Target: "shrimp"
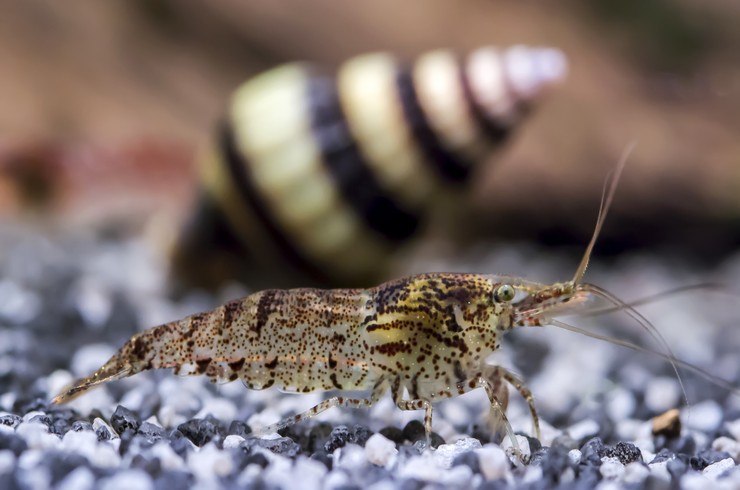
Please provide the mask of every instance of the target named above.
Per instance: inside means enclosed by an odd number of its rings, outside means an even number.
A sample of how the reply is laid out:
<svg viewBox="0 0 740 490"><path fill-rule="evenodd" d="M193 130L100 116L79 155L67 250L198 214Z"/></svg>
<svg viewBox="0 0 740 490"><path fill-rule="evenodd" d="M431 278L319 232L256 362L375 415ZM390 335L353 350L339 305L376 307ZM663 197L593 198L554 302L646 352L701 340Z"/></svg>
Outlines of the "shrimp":
<svg viewBox="0 0 740 490"><path fill-rule="evenodd" d="M216 381L241 379L248 388L259 390L274 386L283 390L307 393L320 390L365 391L370 394L362 399L336 395L299 414L263 429L262 433L278 430L334 407L371 407L389 390L400 410L424 410L424 425L428 442L432 431L433 402L483 387L491 404L491 414L503 424L515 447L517 442L505 414L510 384L528 404L536 437L540 437L539 419L532 394L520 379L506 368L486 363L486 358L500 347L502 335L517 327L553 325L575 330L554 317L571 313L595 296L629 312L659 340L659 334L635 310L594 285L581 282L610 205L630 148L621 158L601 205L595 230L572 281L544 284L509 276L463 273L428 273L397 279L369 289L318 289L264 290L205 312L156 327L133 336L105 365L88 377L75 383L53 399L53 403L64 403L101 384L153 369L172 368L179 374L205 375ZM675 359L669 350L664 357L673 363ZM649 350L623 341L626 347Z"/></svg>

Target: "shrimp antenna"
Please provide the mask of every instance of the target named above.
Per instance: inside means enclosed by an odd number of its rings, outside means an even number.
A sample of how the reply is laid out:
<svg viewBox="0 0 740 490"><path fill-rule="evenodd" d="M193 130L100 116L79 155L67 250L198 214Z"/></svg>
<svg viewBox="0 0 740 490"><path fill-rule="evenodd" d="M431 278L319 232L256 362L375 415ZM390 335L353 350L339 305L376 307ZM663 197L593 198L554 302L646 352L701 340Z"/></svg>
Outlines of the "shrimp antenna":
<svg viewBox="0 0 740 490"><path fill-rule="evenodd" d="M579 284L583 277L588 266L591 254L598 238L612 201L623 170L629 157L637 145L637 141L633 141L625 148L615 169L606 178L604 184L604 189L594 232L578 268L573 279L573 284Z"/></svg>
<svg viewBox="0 0 740 490"><path fill-rule="evenodd" d="M639 352L651 354L656 356L674 365L677 365L698 375L715 385L728 391L736 396L740 396L740 390L728 381L712 374L693 364L675 357L674 355L668 354L621 339L607 335L596 333L580 327L561 321L552 319L550 323L552 326L617 345ZM684 399L687 398L684 391Z"/></svg>

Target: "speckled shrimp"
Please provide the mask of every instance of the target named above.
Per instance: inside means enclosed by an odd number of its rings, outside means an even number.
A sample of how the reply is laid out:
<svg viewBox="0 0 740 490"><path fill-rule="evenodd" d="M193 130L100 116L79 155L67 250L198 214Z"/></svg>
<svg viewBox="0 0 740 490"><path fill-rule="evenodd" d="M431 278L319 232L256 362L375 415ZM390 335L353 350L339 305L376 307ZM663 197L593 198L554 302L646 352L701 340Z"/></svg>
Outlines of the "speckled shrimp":
<svg viewBox="0 0 740 490"><path fill-rule="evenodd" d="M508 398L507 384L511 384L525 399L531 412L535 434L539 437L539 422L532 395L517 377L503 367L486 364L485 359L500 346L501 335L515 327L559 324L552 316L572 311L594 295L610 299L601 289L580 282L616 186L620 165L601 209L596 230L573 281L546 285L508 276L439 273L417 275L388 282L374 288L325 290L313 289L266 290L226 304L218 308L156 327L135 336L101 368L54 398L55 403L64 403L97 385L155 368L172 368L179 374L204 374L215 381L240 379L251 389L263 389L274 386L286 391L309 392L320 390L367 390L368 398L332 397L300 414L265 429L273 431L315 415L331 407L371 407L389 388L397 406L403 410L425 410L424 424L428 438L432 427L432 402L483 387L489 397L492 413L499 418L513 440L513 434L504 414Z"/></svg>

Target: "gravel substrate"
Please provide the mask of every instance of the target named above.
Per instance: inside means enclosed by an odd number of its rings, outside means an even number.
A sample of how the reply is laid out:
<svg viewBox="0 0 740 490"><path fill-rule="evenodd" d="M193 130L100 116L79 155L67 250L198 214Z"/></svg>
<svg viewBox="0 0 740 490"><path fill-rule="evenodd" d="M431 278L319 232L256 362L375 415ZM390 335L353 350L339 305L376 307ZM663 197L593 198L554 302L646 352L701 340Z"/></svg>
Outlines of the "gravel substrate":
<svg viewBox="0 0 740 490"><path fill-rule="evenodd" d="M162 372L142 374L99 388L65 406L51 406L48 399L75 378L93 372L135 331L202 310L247 293L234 285L215 296L197 292L175 300L167 296L165 265L142 241L42 235L20 226L0 227L0 489L42 489L299 488L303 489L540 488L730 488L740 487L740 398L688 372L681 372L689 407L670 365L657 358L553 328L514 331L491 362L502 363L521 373L534 393L543 424L541 441L531 437L531 423L524 403L513 393L508 413L527 463L519 463L507 438L491 435L486 427L487 399L481 390L435 405L433 450L425 449L421 412L399 412L388 396L369 410L331 410L313 420L265 438L250 437L250 426L258 427L306 409L322 399L323 395L288 395L273 390L250 391L238 382L216 386L199 377L185 378ZM725 292L692 291L640 307L664 335L676 355L738 385L740 370L737 297ZM736 285L740 276L740 256L728 259L715 271L692 270L689 264L664 258L628 256L607 266L595 264L586 277L628 301L677 286L710 281ZM527 247L508 247L487 252L464 264L434 264L431 269L513 272L544 281L570 278L575 266L570 260ZM619 316L578 319L580 325L656 348L640 328ZM672 408L680 408L681 434L652 435L652 418Z"/></svg>

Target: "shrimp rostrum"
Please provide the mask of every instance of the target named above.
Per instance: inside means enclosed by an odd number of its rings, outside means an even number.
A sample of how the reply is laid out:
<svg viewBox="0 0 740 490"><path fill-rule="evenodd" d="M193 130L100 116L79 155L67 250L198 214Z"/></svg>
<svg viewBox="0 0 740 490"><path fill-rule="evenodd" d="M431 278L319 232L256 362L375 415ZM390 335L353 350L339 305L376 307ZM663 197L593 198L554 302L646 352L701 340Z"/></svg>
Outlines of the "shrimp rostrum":
<svg viewBox="0 0 740 490"><path fill-rule="evenodd" d="M505 368L487 364L486 357L499 348L502 334L518 326L566 325L554 317L574 311L595 294L618 306L619 302L597 287L580 282L613 195L623 162L618 168L601 208L594 235L573 280L547 285L508 276L461 273L429 273L394 280L369 289L302 289L261 291L209 311L164 324L133 336L103 367L55 397L54 403L65 403L97 385L156 368L173 368L177 374L205 375L215 380L242 380L250 389L263 389L274 386L286 391L309 392L320 390L367 391L367 398L332 397L300 414L263 429L271 432L335 407L370 407L389 389L397 406L403 410L425 410L424 423L428 439L432 429L432 402L482 388L487 392L493 414L500 420L513 440L513 433L505 415L509 383L523 396L531 412L535 434L539 437L539 424L533 396L520 380Z"/></svg>

